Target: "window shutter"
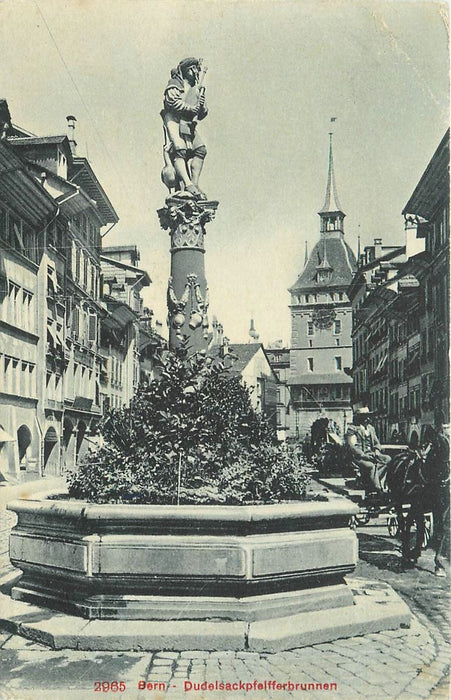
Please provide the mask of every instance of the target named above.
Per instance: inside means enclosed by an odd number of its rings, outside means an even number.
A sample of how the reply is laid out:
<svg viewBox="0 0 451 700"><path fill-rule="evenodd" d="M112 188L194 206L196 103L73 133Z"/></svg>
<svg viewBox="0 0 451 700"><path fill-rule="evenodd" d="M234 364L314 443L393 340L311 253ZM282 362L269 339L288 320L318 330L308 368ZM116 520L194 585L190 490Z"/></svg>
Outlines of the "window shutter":
<svg viewBox="0 0 451 700"><path fill-rule="evenodd" d="M77 336L78 338L79 330L79 309L78 307L74 307L72 313L72 330Z"/></svg>
<svg viewBox="0 0 451 700"><path fill-rule="evenodd" d="M97 339L97 316L94 314L89 314L89 340L95 342Z"/></svg>

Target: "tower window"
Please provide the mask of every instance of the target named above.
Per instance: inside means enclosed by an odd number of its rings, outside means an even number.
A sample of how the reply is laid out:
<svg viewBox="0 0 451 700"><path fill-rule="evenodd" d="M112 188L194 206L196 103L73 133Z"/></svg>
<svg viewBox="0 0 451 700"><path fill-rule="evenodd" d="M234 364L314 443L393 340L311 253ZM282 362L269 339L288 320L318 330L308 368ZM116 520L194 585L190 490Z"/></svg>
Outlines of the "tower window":
<svg viewBox="0 0 451 700"><path fill-rule="evenodd" d="M335 368L337 371L341 371L342 369L342 360L341 356L337 356L333 359L335 359Z"/></svg>
<svg viewBox="0 0 451 700"><path fill-rule="evenodd" d="M334 323L334 334L336 334L336 335L341 333L341 320L335 320Z"/></svg>
<svg viewBox="0 0 451 700"><path fill-rule="evenodd" d="M308 321L307 324L307 335L310 336L314 335L314 325L312 321Z"/></svg>
<svg viewBox="0 0 451 700"><path fill-rule="evenodd" d="M314 361L313 357L308 357L307 360L308 370L311 372L313 372L314 368Z"/></svg>

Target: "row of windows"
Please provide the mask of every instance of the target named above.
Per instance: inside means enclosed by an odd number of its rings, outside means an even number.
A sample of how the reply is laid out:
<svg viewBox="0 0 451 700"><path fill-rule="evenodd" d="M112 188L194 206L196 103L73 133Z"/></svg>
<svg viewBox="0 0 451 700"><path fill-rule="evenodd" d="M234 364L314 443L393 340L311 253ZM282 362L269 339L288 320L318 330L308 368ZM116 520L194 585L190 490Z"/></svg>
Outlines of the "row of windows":
<svg viewBox="0 0 451 700"><path fill-rule="evenodd" d="M99 227L91 221L87 215L82 213L71 220L71 228L74 227L81 237L84 242L88 244L91 248L100 247L100 242Z"/></svg>
<svg viewBox="0 0 451 700"><path fill-rule="evenodd" d="M99 389L98 375L94 370L78 362L74 362L72 371L66 373L65 378L66 383L65 392L66 396L81 396L90 398L98 405ZM56 373L54 381L56 382L58 376Z"/></svg>
<svg viewBox="0 0 451 700"><path fill-rule="evenodd" d="M448 207L445 207L442 212L441 218L432 224L431 231L426 236L426 251L431 252L436 252L441 247L445 245L449 237L449 212Z"/></svg>
<svg viewBox="0 0 451 700"><path fill-rule="evenodd" d="M8 292L0 306L0 319L19 328L23 328L31 332L37 333L37 325L35 313L35 296L31 291L10 280L8 284ZM98 336L98 316L90 309L84 309L76 306L71 309L71 305L67 304L70 317L70 325L72 332L72 337L83 342L97 342ZM53 290L55 275L54 270L49 266L49 275L48 290L51 282Z"/></svg>
<svg viewBox="0 0 451 700"><path fill-rule="evenodd" d="M39 251L36 234L24 221L8 210L4 205L0 205L0 239L4 240L13 248L34 262L38 262ZM84 288L97 299L99 290L98 275L98 268L92 265L87 252L81 250L79 245L72 241L71 262L72 274L76 282ZM64 241L65 230L60 222L53 222L46 231L47 243L61 252L65 252ZM81 229L84 233L83 237L92 248L96 248L100 246L99 228L90 222L85 215L81 215L80 219L84 222Z"/></svg>
<svg viewBox="0 0 451 700"><path fill-rule="evenodd" d="M46 372L46 398L51 400L62 401L64 397L63 396L62 389L63 383L61 374L52 372Z"/></svg>
<svg viewBox="0 0 451 700"><path fill-rule="evenodd" d="M350 386L334 385L330 386L320 385L319 386L303 387L300 390L298 398L302 401L321 401L345 399L350 399Z"/></svg>
<svg viewBox="0 0 451 700"><path fill-rule="evenodd" d="M4 355L0 362L1 379L0 384L4 393L14 394L28 398L36 398L36 379L35 364L27 361L21 360L20 358Z"/></svg>
<svg viewBox="0 0 451 700"><path fill-rule="evenodd" d="M25 222L15 215L2 205L0 205L0 239L7 242L10 246L35 263L38 261L38 252L36 236L34 232Z"/></svg>
<svg viewBox="0 0 451 700"><path fill-rule="evenodd" d="M94 299L98 299L99 287L99 270L92 262L88 254L84 251L73 241L72 243L71 262L72 276L75 282L87 291Z"/></svg>
<svg viewBox="0 0 451 700"><path fill-rule="evenodd" d="M110 359L110 379L111 383L117 386L122 386L122 380L123 364L118 358L112 357Z"/></svg>
<svg viewBox="0 0 451 700"><path fill-rule="evenodd" d="M73 339L86 343L87 342L96 343L98 338L98 316L90 309L86 309L79 306L73 306L70 311L70 327Z"/></svg>
<svg viewBox="0 0 451 700"><path fill-rule="evenodd" d="M416 411L420 409L421 396L420 387L418 386L410 391L408 395L400 397L395 393L390 396L389 403L389 410L390 414L404 415L408 410L412 411ZM385 409L386 407L387 396L385 399Z"/></svg>
<svg viewBox="0 0 451 700"><path fill-rule="evenodd" d="M388 388L383 388L378 390L371 393L370 396L369 406L370 410L375 411L380 411L384 409L387 405L388 393Z"/></svg>
<svg viewBox="0 0 451 700"><path fill-rule="evenodd" d="M301 304L318 303L325 303L333 301L347 301L347 298L345 294L341 292L331 292L327 293L310 293L303 295L297 295L296 297L297 303Z"/></svg>
<svg viewBox="0 0 451 700"><path fill-rule="evenodd" d="M104 411L112 409L117 409L122 407L124 402L120 396L114 394L110 396L103 395L103 407Z"/></svg>
<svg viewBox="0 0 451 700"><path fill-rule="evenodd" d="M335 371L342 371L342 356L334 356L334 367ZM313 357L307 357L307 368L309 372L315 371L315 365ZM324 366L324 362L320 363L321 371L325 370Z"/></svg>
<svg viewBox="0 0 451 700"><path fill-rule="evenodd" d="M36 322L35 313L34 296L32 292L18 284L10 280L8 283L8 293L0 304L0 320L20 328L36 333Z"/></svg>

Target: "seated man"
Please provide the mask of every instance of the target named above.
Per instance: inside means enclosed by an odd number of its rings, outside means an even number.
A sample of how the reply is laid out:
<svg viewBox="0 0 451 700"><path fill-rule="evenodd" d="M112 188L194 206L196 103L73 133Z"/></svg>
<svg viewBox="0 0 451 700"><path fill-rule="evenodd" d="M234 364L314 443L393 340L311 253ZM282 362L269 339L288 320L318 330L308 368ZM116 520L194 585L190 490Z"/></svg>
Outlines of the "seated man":
<svg viewBox="0 0 451 700"><path fill-rule="evenodd" d="M365 491L374 490L381 492L387 492L386 479L387 466L391 459L386 455L382 454L379 441L374 428L371 424L371 414L367 406L357 409L354 413L354 423L348 426L345 438L347 447L350 453L353 464L359 471Z"/></svg>

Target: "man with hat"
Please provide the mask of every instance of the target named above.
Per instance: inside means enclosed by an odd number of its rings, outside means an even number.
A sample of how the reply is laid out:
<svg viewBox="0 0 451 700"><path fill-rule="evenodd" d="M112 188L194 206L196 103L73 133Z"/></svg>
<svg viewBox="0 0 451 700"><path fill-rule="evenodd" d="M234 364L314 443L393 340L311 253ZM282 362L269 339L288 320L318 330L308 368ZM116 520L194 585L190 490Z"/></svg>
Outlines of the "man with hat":
<svg viewBox="0 0 451 700"><path fill-rule="evenodd" d="M208 112L205 101L205 89L201 84L201 73L205 74L206 69L202 69L202 59L190 57L182 60L176 68L171 71L171 76L164 93L164 107L161 113L164 125L166 141L164 149L165 162L166 166L163 170L162 177L163 181L169 189L174 188L183 189L187 196L197 199L206 199L206 195L198 187L199 179L207 151L197 126L197 122L205 118Z"/></svg>
<svg viewBox="0 0 451 700"><path fill-rule="evenodd" d="M387 492L386 480L387 466L390 461L390 457L382 453L380 443L375 430L371 423L371 413L367 406L356 409L354 412L354 423L349 425L346 434L346 444L352 458L353 466L358 468L363 484L366 490L374 490L382 492Z"/></svg>

